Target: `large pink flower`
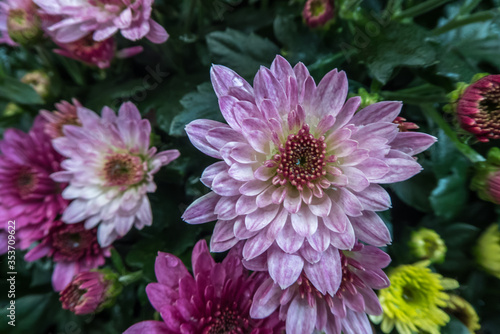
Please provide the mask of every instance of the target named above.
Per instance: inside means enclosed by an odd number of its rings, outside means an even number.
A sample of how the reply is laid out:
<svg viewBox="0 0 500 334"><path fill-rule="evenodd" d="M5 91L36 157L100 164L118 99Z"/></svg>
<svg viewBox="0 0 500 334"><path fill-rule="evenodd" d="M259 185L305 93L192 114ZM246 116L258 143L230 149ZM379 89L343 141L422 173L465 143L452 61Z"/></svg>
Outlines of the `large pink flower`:
<svg viewBox="0 0 500 334"><path fill-rule="evenodd" d="M63 18L58 22L48 27L48 32L55 37L56 41L60 43L70 43L78 40L91 33L95 41L104 41L119 31L125 38L135 41L145 37L154 43L163 43L168 39L168 35L164 28L151 18L153 0L37 0L33 0L42 9L42 13L56 17Z"/></svg>
<svg viewBox="0 0 500 334"><path fill-rule="evenodd" d="M277 56L270 69L262 67L255 76L253 88L235 72L223 66L213 66L211 73L213 86L218 97L221 111L228 124L207 120L197 120L187 125L186 130L193 145L209 156L222 160L208 167L204 172L201 181L213 191L196 200L185 212L183 217L188 223L197 224L217 220L211 243L211 251L225 251L240 241L244 242L243 256L246 261L266 256L270 273L283 289L295 283L303 269L309 271L309 276L322 275L323 262L337 268L340 264L340 257L333 252L326 252L331 247L346 250L353 248L356 239L375 246L383 246L391 241L389 231L375 212L390 208L390 197L379 184L403 181L418 173L422 169L413 157L433 144L436 139L424 133L399 132L397 124L393 123L401 109L401 102L382 102L371 105L356 113L360 103L360 97L353 97L345 102L348 90L345 72L330 71L317 86L302 62L292 68L284 58ZM334 290L331 284L315 287L323 293Z"/></svg>
<svg viewBox="0 0 500 334"><path fill-rule="evenodd" d="M48 234L40 240L40 243L28 252L25 256L25 261L35 261L45 256L51 257L56 263L52 277L52 284L55 291L60 291L65 288L78 273L87 271L99 267L105 263L105 257L110 257L110 252L109 247L105 248L101 248L97 241L97 229L86 230L82 223L74 224L66 224L60 221L56 221L51 224Z"/></svg>
<svg viewBox="0 0 500 334"><path fill-rule="evenodd" d="M157 190L152 176L163 166L180 156L176 149L157 153L156 147L149 148L150 142L151 125L148 120L142 119L137 107L128 101L122 105L117 116L114 111L107 107L102 110L102 118L92 111L82 107L77 107L78 118L82 125L63 125L64 136L53 140L54 148L68 159L62 162L62 166L65 170L51 175L57 182L68 182L69 186L62 192L64 198L73 200L62 216L62 220L67 223L78 223L85 220L85 228L91 229L98 225L98 242L103 247L108 246L117 238L126 234L134 226L139 229L152 224L152 215L147 193Z"/></svg>
<svg viewBox="0 0 500 334"><path fill-rule="evenodd" d="M205 241L201 240L196 245L192 254L193 277L188 271L180 259L170 254L160 252L156 260L155 269L158 283L150 283L146 289L147 294L152 305L162 315L163 321L146 321L138 323L126 330L123 334L168 334L195 333L200 334L223 333L276 334L281 333L284 326L279 320L277 312L271 312L263 319L254 319L250 318L249 312L255 291L265 279L266 275L262 273L254 273L249 275L242 265L236 249L229 253L222 263L215 263L209 252Z"/></svg>
<svg viewBox="0 0 500 334"><path fill-rule="evenodd" d="M337 289L334 294L324 293L315 288L315 281L318 277L308 276L304 271L294 284L283 290L271 279L266 280L257 290L250 312L251 316L255 318L264 318L273 313L279 308L280 319L286 320L286 334L311 334L315 329L330 334L372 334L371 326L366 314L379 315L383 312L378 298L373 289L380 289L389 286L389 281L382 269L390 263L390 257L378 248L357 243L351 251L331 250L340 254L342 279L336 282Z"/></svg>
<svg viewBox="0 0 500 334"><path fill-rule="evenodd" d="M2 220L2 228L7 229L6 225L9 220L15 221L17 242L21 250L29 247L32 241L40 238L48 233L48 227L67 206L67 201L62 198L61 193L63 186L53 181L50 175L61 170L60 164L63 158L52 148L51 138L44 133L45 120L38 116L29 132L25 133L16 129L9 129L4 132L4 138L0 143L0 216Z"/></svg>

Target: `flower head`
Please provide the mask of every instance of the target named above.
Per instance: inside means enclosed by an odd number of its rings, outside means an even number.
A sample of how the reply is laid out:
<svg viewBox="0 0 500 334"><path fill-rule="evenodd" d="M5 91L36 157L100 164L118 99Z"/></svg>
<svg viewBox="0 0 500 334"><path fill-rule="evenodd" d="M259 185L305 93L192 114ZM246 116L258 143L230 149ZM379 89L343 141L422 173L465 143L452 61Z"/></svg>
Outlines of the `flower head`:
<svg viewBox="0 0 500 334"><path fill-rule="evenodd" d="M53 181L50 175L61 170L60 164L63 158L52 148L50 139L44 132L45 121L39 115L35 120L33 126L28 133L13 129L9 129L4 132L4 138L0 143L0 216L16 221L16 235L20 240L20 249L28 248L32 240L36 240L47 233L49 226L67 206L67 201L62 198L61 193L63 186Z"/></svg>
<svg viewBox="0 0 500 334"><path fill-rule="evenodd" d="M270 278L265 281L256 292L250 313L253 318L264 318L279 308L280 319L286 320L286 334L311 334L314 330L323 331L329 334L352 333L371 333L371 328L366 313L373 315L379 315L383 312L374 289L386 288L389 284L389 280L381 269L389 264L390 260L389 256L378 248L357 243L351 251L341 251L329 249L341 258L341 270L334 294L324 293L315 288L315 281L319 279L327 280L331 278L330 274L325 272L324 277L309 276L305 270L294 284L283 290Z"/></svg>
<svg viewBox="0 0 500 334"><path fill-rule="evenodd" d="M34 261L46 256L51 257L56 263L52 278L52 284L55 291L60 291L69 284L75 275L98 267L104 264L105 258L110 256L110 252L109 247L105 248L101 248L97 241L97 229L86 230L83 223L71 224L66 224L60 221L55 221L50 227L48 234L41 239L39 244L29 251L25 256L25 260L30 261Z"/></svg>
<svg viewBox="0 0 500 334"><path fill-rule="evenodd" d="M54 52L60 55L80 61L87 64L96 66L102 69L110 67L111 62L115 57L120 58L126 58L137 54L143 51L143 47L139 46L133 47L121 50L117 52L115 39L112 37L102 41L97 41L93 40L91 35L88 35L74 42L64 43L56 42L61 49L55 49Z"/></svg>
<svg viewBox="0 0 500 334"><path fill-rule="evenodd" d="M8 0L0 2L0 43L5 43L14 46L18 44L27 44L32 43L39 39L43 34L41 27L41 22L40 18L36 12L36 7L31 0Z"/></svg>
<svg viewBox="0 0 500 334"><path fill-rule="evenodd" d="M449 300L445 311L449 314L454 316L460 321L468 328L470 333L473 334L481 328L481 326L479 322L479 318L475 310L471 304L460 296L452 294L449 294L450 299Z"/></svg>
<svg viewBox="0 0 500 334"><path fill-rule="evenodd" d="M218 252L227 250L240 241L244 243L243 256L246 261L266 257L271 275L283 289L294 283L305 267L311 265L312 271L322 270L322 265L314 265L326 254L324 261L334 261L336 269L341 258L325 253L330 246L345 250L353 249L356 239L377 246L382 246L390 242L390 235L383 221L375 212L390 208L390 196L378 183L391 183L405 180L419 172L421 167L412 156L426 149L435 141L434 137L419 133L399 132L397 124L391 123L399 113L402 105L398 102L383 102L373 104L355 114L360 102L359 96L345 101L347 94L347 79L344 72L330 71L317 86L304 65L300 63L293 68L284 58L277 56L270 69L262 67L256 75L253 89L244 79L225 66L212 67L212 81L222 113L228 124L207 120L196 120L187 125L186 130L193 145L209 156L222 160L208 167L200 180L213 191L194 202L184 213L183 219L193 225L218 219L211 242L211 250ZM321 292L331 291L333 286L315 286ZM279 266L290 268L286 275Z"/></svg>
<svg viewBox="0 0 500 334"><path fill-rule="evenodd" d="M146 321L138 323L126 330L124 334L157 333L167 333L171 334L190 333L210 334L223 333L239 333L266 334L281 333L283 325L278 319L277 313L270 312L269 316L264 319L250 319L249 311L256 290L266 277L263 273L255 273L248 275L235 251L229 253L222 263L215 263L209 252L205 241L201 240L196 245L192 253L193 277L187 270L180 259L170 254L160 252L156 260L155 269L158 282L149 284L146 289L147 294L152 305L161 315L164 321Z"/></svg>
<svg viewBox="0 0 500 334"><path fill-rule="evenodd" d="M443 262L446 254L447 248L442 238L433 230L425 228L422 228L417 231L412 232L411 239L409 242L409 245L413 255L420 259L427 259L433 262L439 263Z"/></svg>
<svg viewBox="0 0 500 334"><path fill-rule="evenodd" d="M156 148L149 148L151 128L149 121L141 118L139 111L131 102L122 104L117 117L114 111L107 107L102 110L102 118L92 111L81 107L77 107L77 114L82 126L63 125L64 136L53 140L54 148L67 158L62 164L64 171L51 175L58 182L68 182L69 186L62 192L64 198L73 200L62 216L63 221L70 224L85 221L85 228L90 229L99 225L97 235L100 246L109 246L117 237L125 235L134 225L139 229L152 223L151 209L147 193L157 190L152 176L163 166L180 156L178 150L169 150L157 154Z"/></svg>
<svg viewBox="0 0 500 334"><path fill-rule="evenodd" d="M50 78L46 72L40 70L37 70L26 73L20 80L22 82L31 86L35 90L38 95L44 99L49 96L50 92Z"/></svg>
<svg viewBox="0 0 500 334"><path fill-rule="evenodd" d="M500 279L500 233L498 223L494 223L487 229L483 233L478 240L475 250L476 260L479 265L486 271Z"/></svg>
<svg viewBox="0 0 500 334"><path fill-rule="evenodd" d="M98 271L90 271L79 273L64 289L60 294L60 300L64 309L69 310L75 314L80 315L98 312L104 308L113 304L116 297L120 294L122 287L118 280L118 276L109 270L100 270Z"/></svg>
<svg viewBox="0 0 500 334"><path fill-rule="evenodd" d="M58 22L48 27L48 32L54 36L56 43L71 43L91 34L94 41L100 42L106 40L119 31L126 38L133 41L141 39L145 37L154 43L163 43L168 39L168 35L164 28L151 18L153 0L138 0L134 1L124 0L60 0L56 2L52 0L34 0L44 14L62 18Z"/></svg>
<svg viewBox="0 0 500 334"><path fill-rule="evenodd" d="M451 94L452 104L455 110L458 121L463 129L474 135L479 142L487 142L491 139L496 139L500 138L500 75L485 75L481 74L473 78L473 82L469 85L460 84L456 91Z"/></svg>
<svg viewBox="0 0 500 334"><path fill-rule="evenodd" d="M333 19L335 14L334 8L334 4L333 0L307 0L303 10L302 15L305 21L309 27L313 28L320 27L326 25L329 21Z"/></svg>
<svg viewBox="0 0 500 334"><path fill-rule="evenodd" d="M445 325L449 320L449 316L442 310L447 304L449 300L449 296L444 290L454 289L458 287L458 282L452 279L447 278L443 278L440 274L434 273L427 267L429 261L423 261L412 265L403 265L394 269L389 273L390 287L380 291L379 297L383 310L382 316L378 317L372 317L376 322L381 321L381 328L384 333L390 333L395 326L397 330L400 334L413 333L419 333L424 332L432 334L439 334L439 327Z"/></svg>
<svg viewBox="0 0 500 334"><path fill-rule="evenodd" d="M500 204L500 149L496 147L489 149L487 160L475 164L475 174L471 181L471 189L476 191L481 199L497 204Z"/></svg>
<svg viewBox="0 0 500 334"><path fill-rule="evenodd" d="M53 139L64 136L63 129L63 125L72 125L81 126L81 123L78 118L77 112L77 108L83 107L79 101L74 98L71 103L64 101L55 104L56 110L52 112L45 110L41 110L40 113L47 122L44 129L46 134Z"/></svg>

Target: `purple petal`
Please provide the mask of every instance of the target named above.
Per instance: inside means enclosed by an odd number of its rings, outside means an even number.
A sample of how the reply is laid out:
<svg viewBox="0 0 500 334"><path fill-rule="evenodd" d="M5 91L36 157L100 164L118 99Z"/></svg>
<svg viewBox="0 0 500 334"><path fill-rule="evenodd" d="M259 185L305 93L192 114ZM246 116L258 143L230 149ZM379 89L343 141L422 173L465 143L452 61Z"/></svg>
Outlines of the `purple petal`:
<svg viewBox="0 0 500 334"><path fill-rule="evenodd" d="M308 263L306 262L304 266L304 271L312 284L323 294L327 293L333 296L339 288L342 278L342 266L340 262L340 258L339 251L333 247L329 247L324 253L320 261L314 264Z"/></svg>
<svg viewBox="0 0 500 334"><path fill-rule="evenodd" d="M254 80L255 99L258 106L260 106L263 100L266 99L270 100L275 106L278 111L285 110L286 105L284 104L287 100L284 88L270 70L262 66L257 73Z"/></svg>
<svg viewBox="0 0 500 334"><path fill-rule="evenodd" d="M255 231L260 230L267 226L276 216L280 207L281 206L275 205L270 205L264 208L261 208L249 214L245 218L245 225L247 229L251 231Z"/></svg>
<svg viewBox="0 0 500 334"><path fill-rule="evenodd" d="M144 321L135 324L126 330L123 334L171 334L171 332L168 328L165 323L158 321Z"/></svg>
<svg viewBox="0 0 500 334"><path fill-rule="evenodd" d="M315 327L317 314L316 300L313 298L311 299L312 305L309 305L307 298L303 298L297 293L295 297L292 301L289 308L287 313L286 324L286 334L309 334L313 333Z"/></svg>
<svg viewBox="0 0 500 334"><path fill-rule="evenodd" d="M257 319L262 319L266 318L270 315L277 309L280 304L280 299L283 292L278 285L274 283L272 279L267 279L261 284L255 293L253 297L253 302L250 311L250 317Z"/></svg>
<svg viewBox="0 0 500 334"><path fill-rule="evenodd" d="M391 242L391 237L386 225L380 217L375 213L371 211L363 211L363 215L358 217L351 217L350 220L356 235L360 240L369 244L379 247L385 246Z"/></svg>
<svg viewBox="0 0 500 334"><path fill-rule="evenodd" d="M295 232L292 226L290 218L288 218L283 227L276 237L276 241L279 247L284 251L291 254L297 252L301 247L304 241L304 237Z"/></svg>
<svg viewBox="0 0 500 334"><path fill-rule="evenodd" d="M335 117L339 112L344 104L347 95L348 89L347 77L344 71L339 72L335 69L325 75L317 87L312 101L311 107L317 116L331 115Z"/></svg>
<svg viewBox="0 0 500 334"><path fill-rule="evenodd" d="M402 102L390 101L380 102L372 104L366 107L355 114L352 119L352 123L356 125L366 125L379 122L393 122L400 112L402 106Z"/></svg>
<svg viewBox="0 0 500 334"><path fill-rule="evenodd" d="M344 334L369 334L373 333L370 323L367 316L364 312L355 312L347 308L346 316L345 320L342 322L343 326L342 330Z"/></svg>
<svg viewBox="0 0 500 334"><path fill-rule="evenodd" d="M393 183L402 181L406 180L419 173L422 169L421 165L417 162L411 157L399 151L391 150L389 154L386 157L385 162L391 169L388 173L381 178L371 180L372 182L381 183Z"/></svg>
<svg viewBox="0 0 500 334"><path fill-rule="evenodd" d="M153 43L157 44L161 44L165 42L166 42L169 37L169 35L165 29L159 24L153 20L149 18L149 23L150 29L149 31L145 37Z"/></svg>
<svg viewBox="0 0 500 334"><path fill-rule="evenodd" d="M56 292L62 291L68 284L70 284L73 278L76 273L77 266L76 262L56 262L54 270L52 276L52 286Z"/></svg>
<svg viewBox="0 0 500 334"><path fill-rule="evenodd" d="M227 95L231 95L229 91L232 88L246 92L250 95L253 95L253 88L249 85L247 81L245 80L234 71L224 66L218 65L213 65L210 71L212 84L214 88L215 94L219 97Z"/></svg>
<svg viewBox="0 0 500 334"><path fill-rule="evenodd" d="M315 233L317 229L318 224L318 220L317 216L312 213L307 206L303 206L297 213L291 215L291 219L292 225L294 229L299 235L304 237L308 237Z"/></svg>
<svg viewBox="0 0 500 334"><path fill-rule="evenodd" d="M273 280L283 289L287 288L296 282L300 275L304 266L304 262L301 256L297 255L284 253L282 250L275 246L270 249L268 253L268 261L267 261L269 273Z"/></svg>
<svg viewBox="0 0 500 334"><path fill-rule="evenodd" d="M220 198L220 196L213 192L211 192L194 201L186 210L182 216L182 219L191 224L199 224L208 222L217 219L217 216L213 212L216 205Z"/></svg>
<svg viewBox="0 0 500 334"><path fill-rule="evenodd" d="M247 240L243 248L243 256L246 260L250 260L260 255L266 251L272 244L275 240L267 238L266 230L259 232L259 233L253 237Z"/></svg>
<svg viewBox="0 0 500 334"><path fill-rule="evenodd" d="M187 125L185 130L190 140L195 147L204 153L210 156L218 159L222 159L222 158L218 150L210 144L207 140L207 135L208 131L214 128L221 127L225 127L229 128L228 126L222 123L210 120L195 120Z"/></svg>
<svg viewBox="0 0 500 334"><path fill-rule="evenodd" d="M158 282L176 290L179 284L179 280L185 277L190 275L182 261L174 255L162 252L158 252L158 255L155 261L155 272Z"/></svg>
<svg viewBox="0 0 500 334"><path fill-rule="evenodd" d="M155 309L158 313L165 305L169 305L173 301L178 298L178 292L174 289L162 284L158 283L151 283L146 286L146 293L151 304Z"/></svg>
<svg viewBox="0 0 500 334"><path fill-rule="evenodd" d="M413 156L424 151L437 141L437 138L430 135L424 133L412 132L399 132L394 140L390 144L392 149L398 150L408 155Z"/></svg>

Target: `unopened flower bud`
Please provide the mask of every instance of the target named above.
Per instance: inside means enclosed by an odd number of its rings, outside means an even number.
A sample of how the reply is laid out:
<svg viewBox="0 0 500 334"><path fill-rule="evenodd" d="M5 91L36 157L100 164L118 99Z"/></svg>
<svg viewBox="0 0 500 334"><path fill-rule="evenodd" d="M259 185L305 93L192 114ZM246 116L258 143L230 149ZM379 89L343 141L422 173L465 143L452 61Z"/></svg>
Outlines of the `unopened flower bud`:
<svg viewBox="0 0 500 334"><path fill-rule="evenodd" d="M309 27L314 28L325 26L326 24L334 18L334 4L332 0L307 0L302 14L305 21Z"/></svg>
<svg viewBox="0 0 500 334"><path fill-rule="evenodd" d="M43 99L47 98L50 94L50 77L45 72L38 70L34 70L36 71L29 72L22 77L20 81L31 86L35 90L39 96Z"/></svg>
<svg viewBox="0 0 500 334"><path fill-rule="evenodd" d="M7 27L10 38L15 42L24 45L30 44L36 42L43 36L43 32L41 28L41 22L33 7L33 10L29 9L17 8L9 10L7 18Z"/></svg>
<svg viewBox="0 0 500 334"><path fill-rule="evenodd" d="M425 228L422 228L417 231L414 231L411 236L409 243L410 248L413 255L420 259L426 259L432 262L440 263L443 262L446 254L447 248L442 238L433 230Z"/></svg>
<svg viewBox="0 0 500 334"><path fill-rule="evenodd" d="M495 276L500 280L500 232L499 228L498 223L493 223L480 237L474 251L477 263L487 272Z"/></svg>
<svg viewBox="0 0 500 334"><path fill-rule="evenodd" d="M475 165L475 174L471 182L471 190L477 191L478 195L482 200L489 201L496 204L500 204L500 149L495 147L488 152L488 156L486 161L480 162Z"/></svg>

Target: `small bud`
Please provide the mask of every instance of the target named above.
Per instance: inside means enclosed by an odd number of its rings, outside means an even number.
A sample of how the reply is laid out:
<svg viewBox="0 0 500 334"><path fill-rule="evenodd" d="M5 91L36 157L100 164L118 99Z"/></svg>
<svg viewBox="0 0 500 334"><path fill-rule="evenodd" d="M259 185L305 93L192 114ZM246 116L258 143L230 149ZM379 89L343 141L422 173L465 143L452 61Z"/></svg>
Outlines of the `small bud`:
<svg viewBox="0 0 500 334"><path fill-rule="evenodd" d="M12 116L22 114L24 111L21 107L14 103L8 103L3 112L3 116L9 117Z"/></svg>
<svg viewBox="0 0 500 334"><path fill-rule="evenodd" d="M332 0L307 0L302 14L305 21L309 27L313 28L322 27L326 25L330 21L334 18L334 4Z"/></svg>
<svg viewBox="0 0 500 334"><path fill-rule="evenodd" d="M500 149L495 147L489 150L487 160L476 164L475 167L475 174L471 181L471 190L477 191L478 195L482 200L489 201L496 204L500 204Z"/></svg>
<svg viewBox="0 0 500 334"><path fill-rule="evenodd" d="M29 72L22 77L20 81L31 86L38 94L43 99L47 98L50 93L50 79L48 75L44 72L39 70L34 70L36 71Z"/></svg>
<svg viewBox="0 0 500 334"><path fill-rule="evenodd" d="M358 110L360 110L370 105L378 102L382 100L379 94L375 93L371 93L367 91L367 90L363 88L359 88L357 93L349 93L348 97L350 98L351 97L358 96L361 98L361 102L360 106Z"/></svg>
<svg viewBox="0 0 500 334"><path fill-rule="evenodd" d="M418 258L428 260L435 263L442 263L444 260L446 254L447 248L442 238L433 230L425 228L422 228L417 231L413 232L410 239L409 244L412 254Z"/></svg>
<svg viewBox="0 0 500 334"><path fill-rule="evenodd" d="M62 303L62 307L78 315L88 314L95 312L99 312L104 308L112 306L115 302L116 297L121 293L122 286L118 281L118 275L108 269L99 270L80 273L74 277L73 281L60 293L60 300Z"/></svg>
<svg viewBox="0 0 500 334"><path fill-rule="evenodd" d="M493 223L479 238L477 244L474 250L475 255L477 263L487 272L491 274L500 279L500 233L498 223Z"/></svg>
<svg viewBox="0 0 500 334"><path fill-rule="evenodd" d="M34 8L17 8L15 9L10 9L7 18L7 28L10 38L15 42L24 45L35 43L43 36L43 32L41 28L41 21Z"/></svg>

